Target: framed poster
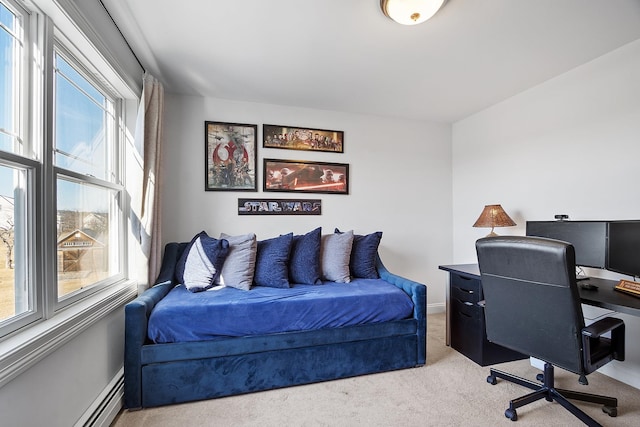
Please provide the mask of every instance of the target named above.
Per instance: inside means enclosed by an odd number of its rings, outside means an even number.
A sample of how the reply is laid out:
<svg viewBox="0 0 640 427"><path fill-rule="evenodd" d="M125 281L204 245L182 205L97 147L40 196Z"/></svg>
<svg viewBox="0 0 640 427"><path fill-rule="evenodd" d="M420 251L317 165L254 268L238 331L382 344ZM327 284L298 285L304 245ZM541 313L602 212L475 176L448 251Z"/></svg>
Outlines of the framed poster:
<svg viewBox="0 0 640 427"><path fill-rule="evenodd" d="M340 194L348 194L349 182L349 164L308 161L304 161L269 159L264 159L263 176L263 191L297 192Z"/></svg>
<svg viewBox="0 0 640 427"><path fill-rule="evenodd" d="M333 130L305 128L277 125L263 125L263 147L268 148L295 149L293 150L316 151L333 152L344 153L344 132Z"/></svg>
<svg viewBox="0 0 640 427"><path fill-rule="evenodd" d="M257 125L219 122L205 121L205 191L257 191L256 169L257 155Z"/></svg>

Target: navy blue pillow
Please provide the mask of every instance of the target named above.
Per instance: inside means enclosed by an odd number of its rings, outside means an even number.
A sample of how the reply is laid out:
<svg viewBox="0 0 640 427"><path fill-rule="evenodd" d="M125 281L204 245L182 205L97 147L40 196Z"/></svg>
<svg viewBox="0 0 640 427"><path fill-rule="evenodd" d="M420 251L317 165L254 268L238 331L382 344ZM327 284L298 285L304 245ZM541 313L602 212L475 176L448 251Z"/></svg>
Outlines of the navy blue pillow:
<svg viewBox="0 0 640 427"><path fill-rule="evenodd" d="M194 292L204 291L212 287L215 281L220 274L224 262L229 250L229 244L227 240L223 239L217 239L209 237L206 232L202 231L195 236L186 247L176 265L176 277L177 281L185 286L189 291Z"/></svg>
<svg viewBox="0 0 640 427"><path fill-rule="evenodd" d="M254 285L263 286L279 288L289 288L288 263L293 237L293 233L289 233L278 237L257 242L257 246L256 263L254 277Z"/></svg>
<svg viewBox="0 0 640 427"><path fill-rule="evenodd" d="M367 235L355 235L351 253L350 264L351 276L359 278L378 279L379 275L376 267L376 263L379 244L382 237L383 232L375 232ZM336 227L335 233L341 233Z"/></svg>
<svg viewBox="0 0 640 427"><path fill-rule="evenodd" d="M320 250L321 241L321 226L303 235L295 235L292 242L290 258L289 259L289 279L291 283L315 285L314 284L322 284L321 277Z"/></svg>

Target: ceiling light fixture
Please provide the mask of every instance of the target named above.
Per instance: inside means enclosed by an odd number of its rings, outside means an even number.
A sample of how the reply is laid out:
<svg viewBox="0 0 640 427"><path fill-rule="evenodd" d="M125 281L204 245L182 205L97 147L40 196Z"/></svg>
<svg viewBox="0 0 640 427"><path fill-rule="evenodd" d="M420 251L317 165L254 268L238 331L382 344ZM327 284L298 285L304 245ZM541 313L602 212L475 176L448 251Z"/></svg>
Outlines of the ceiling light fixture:
<svg viewBox="0 0 640 427"><path fill-rule="evenodd" d="M415 25L423 22L431 18L442 7L446 0L381 0L381 9L386 16L398 23L405 25Z"/></svg>

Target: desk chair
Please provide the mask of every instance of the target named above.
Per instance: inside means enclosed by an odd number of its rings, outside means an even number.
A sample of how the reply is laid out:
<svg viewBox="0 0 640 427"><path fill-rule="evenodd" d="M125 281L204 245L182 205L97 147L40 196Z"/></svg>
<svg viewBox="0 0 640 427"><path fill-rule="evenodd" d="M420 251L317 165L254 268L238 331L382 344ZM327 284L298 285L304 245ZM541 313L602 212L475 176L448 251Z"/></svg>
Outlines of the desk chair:
<svg viewBox="0 0 640 427"><path fill-rule="evenodd" d="M517 420L517 408L544 398L548 401L556 401L590 427L600 425L567 399L574 399L603 405L603 411L614 418L617 414L617 399L608 397L554 388L554 365L578 374L580 384L588 384L586 376L612 360L624 360L624 324L622 320L607 317L585 327L575 276L575 255L573 246L565 242L543 238L505 236L484 238L477 241L476 246L483 289L487 337L489 341L544 361L544 373L537 376L538 382L531 381L491 368L487 381L495 386L499 377L535 391L512 401L504 415L513 421ZM609 339L603 336L607 331L611 333Z"/></svg>

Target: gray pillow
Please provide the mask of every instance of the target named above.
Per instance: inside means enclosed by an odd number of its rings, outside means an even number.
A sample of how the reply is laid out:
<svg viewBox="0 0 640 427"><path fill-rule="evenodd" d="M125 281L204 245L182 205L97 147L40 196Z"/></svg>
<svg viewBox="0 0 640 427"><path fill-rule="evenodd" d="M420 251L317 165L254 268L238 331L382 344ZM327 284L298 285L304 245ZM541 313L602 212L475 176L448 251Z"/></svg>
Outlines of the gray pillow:
<svg viewBox="0 0 640 427"><path fill-rule="evenodd" d="M250 290L253 281L255 269L257 245L256 234L250 233L245 235L231 236L221 232L220 238L229 241L229 250L218 280L215 284L232 287L243 290Z"/></svg>
<svg viewBox="0 0 640 427"><path fill-rule="evenodd" d="M331 234L323 235L321 241L321 262L322 276L323 280L333 281L340 283L349 283L351 279L349 266L352 247L354 237L353 230L350 230L341 234Z"/></svg>

